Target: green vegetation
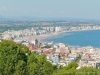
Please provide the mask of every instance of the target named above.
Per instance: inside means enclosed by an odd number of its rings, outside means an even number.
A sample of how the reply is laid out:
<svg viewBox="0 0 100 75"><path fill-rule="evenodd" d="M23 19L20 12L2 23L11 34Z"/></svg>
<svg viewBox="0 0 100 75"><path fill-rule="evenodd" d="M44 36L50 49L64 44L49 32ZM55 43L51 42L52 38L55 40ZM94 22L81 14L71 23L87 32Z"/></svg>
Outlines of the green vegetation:
<svg viewBox="0 0 100 75"><path fill-rule="evenodd" d="M30 52L27 47L20 44L18 44L12 41L3 41L1 42L0 43L0 75L51 75L53 73L54 69L51 63L47 61L46 60L45 55L38 55L34 52Z"/></svg>
<svg viewBox="0 0 100 75"><path fill-rule="evenodd" d="M44 54L40 55L39 55L34 52L30 52L28 48L25 46L21 44L13 42L14 41L5 41L7 40L0 42L0 75L100 75L100 69L98 69L91 67L83 67L77 70L76 67L77 69L78 64L76 62L72 62L67 65L69 66L62 67L62 66L58 68L57 69L57 65L53 65L49 62L46 60L46 56Z"/></svg>
<svg viewBox="0 0 100 75"><path fill-rule="evenodd" d="M79 65L75 62L72 62L67 65L69 66L62 67L53 73L53 75L67 75L67 73L73 73L68 75L74 75L74 73L76 69L76 67Z"/></svg>

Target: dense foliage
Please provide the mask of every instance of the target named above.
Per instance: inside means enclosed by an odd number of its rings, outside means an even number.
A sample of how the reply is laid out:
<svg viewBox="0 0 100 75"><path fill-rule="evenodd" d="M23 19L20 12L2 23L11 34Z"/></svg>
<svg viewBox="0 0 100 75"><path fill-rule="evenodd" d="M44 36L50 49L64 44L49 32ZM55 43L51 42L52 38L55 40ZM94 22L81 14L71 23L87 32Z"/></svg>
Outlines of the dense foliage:
<svg viewBox="0 0 100 75"><path fill-rule="evenodd" d="M100 69L98 69L91 67L84 67L80 69L76 70L78 69L76 69L78 65L76 62L72 62L68 64L70 65L63 67L62 66L59 68L58 69L56 65L52 65L51 63L46 60L46 56L42 54L43 55L39 55L34 52L30 52L28 48L25 46L21 44L16 43L12 41L5 41L7 40L0 42L0 75L100 75Z"/></svg>
<svg viewBox="0 0 100 75"><path fill-rule="evenodd" d="M4 41L0 42L0 75L48 75L46 74L51 75L53 71L53 67L51 63L47 61L46 60L45 55L39 55L34 52L30 52L28 48L26 46L19 44L16 43L12 41Z"/></svg>

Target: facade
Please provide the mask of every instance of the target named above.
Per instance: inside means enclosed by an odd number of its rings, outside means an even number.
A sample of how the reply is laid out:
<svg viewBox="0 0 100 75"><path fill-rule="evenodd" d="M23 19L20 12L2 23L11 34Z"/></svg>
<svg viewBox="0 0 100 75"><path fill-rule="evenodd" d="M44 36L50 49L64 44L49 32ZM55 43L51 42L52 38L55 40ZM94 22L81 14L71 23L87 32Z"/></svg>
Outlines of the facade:
<svg viewBox="0 0 100 75"><path fill-rule="evenodd" d="M61 31L61 27L59 26L60 27L55 27L55 32L60 32Z"/></svg>
<svg viewBox="0 0 100 75"><path fill-rule="evenodd" d="M38 44L38 40L36 39L30 42L35 45Z"/></svg>

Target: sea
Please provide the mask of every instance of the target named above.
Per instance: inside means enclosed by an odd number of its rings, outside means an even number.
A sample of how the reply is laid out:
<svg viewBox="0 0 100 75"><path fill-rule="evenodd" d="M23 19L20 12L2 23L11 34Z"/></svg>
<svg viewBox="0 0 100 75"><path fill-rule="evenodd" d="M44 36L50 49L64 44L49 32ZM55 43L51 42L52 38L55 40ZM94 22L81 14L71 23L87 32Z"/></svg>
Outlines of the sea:
<svg viewBox="0 0 100 75"><path fill-rule="evenodd" d="M78 31L66 32L58 34L59 35L52 36L42 40L42 41L47 42L61 43L62 43L73 46L80 46L84 47L87 46L91 46L96 48L100 48L100 30L87 30L85 31Z"/></svg>

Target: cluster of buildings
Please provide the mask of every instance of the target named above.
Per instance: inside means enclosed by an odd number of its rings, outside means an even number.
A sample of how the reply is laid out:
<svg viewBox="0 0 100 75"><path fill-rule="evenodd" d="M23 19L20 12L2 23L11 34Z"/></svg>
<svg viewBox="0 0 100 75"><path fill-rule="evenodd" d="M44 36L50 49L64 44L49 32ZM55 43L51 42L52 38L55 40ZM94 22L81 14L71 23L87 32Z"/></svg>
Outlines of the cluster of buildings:
<svg viewBox="0 0 100 75"><path fill-rule="evenodd" d="M55 43L40 43L38 39L36 38L40 35L44 34L48 34L52 32L54 33L55 32L64 32L71 31L86 30L95 30L100 29L100 26L96 25L98 26L88 25L79 25L77 26L58 26L54 27L54 26L47 27L43 27L34 29L34 28L22 30L14 31L16 30L10 30L6 31L1 34L0 35L0 39L7 40L14 40L15 42L19 42L27 46L28 46L31 51L35 51L39 54L45 54L48 61L49 61L53 64L65 66L68 65L69 62L77 62L79 66L78 68L85 66L92 66L98 68L100 67L100 49L98 48L94 48L90 46L86 47L75 47L63 44L64 43L53 44Z"/></svg>
<svg viewBox="0 0 100 75"><path fill-rule="evenodd" d="M41 27L37 27L29 29L19 30L17 31L13 30L9 30L2 33L2 39L12 39L16 41L20 41L25 40L29 41L30 40L34 40L36 38L37 40L38 35L47 34L53 33L66 32L73 31L86 30L96 30L100 29L100 26L96 25L79 25L75 26L54 26L56 27L52 26Z"/></svg>
<svg viewBox="0 0 100 75"><path fill-rule="evenodd" d="M46 44L42 43L39 50L38 48L36 49L33 48L32 51L34 51L34 50L39 54L45 54L48 61L55 65L60 65L65 66L69 64L71 62L77 62L79 66L76 68L78 69L82 67L87 66L87 67L90 66L97 68L100 68L100 48L94 48L90 46L84 47L78 47L80 46L75 47L63 44L64 43L53 44L55 43L44 43ZM47 46L45 45L49 45L52 47L48 48L46 48L42 46Z"/></svg>
<svg viewBox="0 0 100 75"><path fill-rule="evenodd" d="M18 42L25 41L33 41L33 40L38 38L39 36L40 35L45 34L49 34L53 32L61 32L62 28L63 27L57 26L59 27L44 27L40 28L40 27L28 29L15 31L16 30L9 30L2 33L1 34L2 39L10 40L11 39L15 41L16 42L20 41Z"/></svg>

